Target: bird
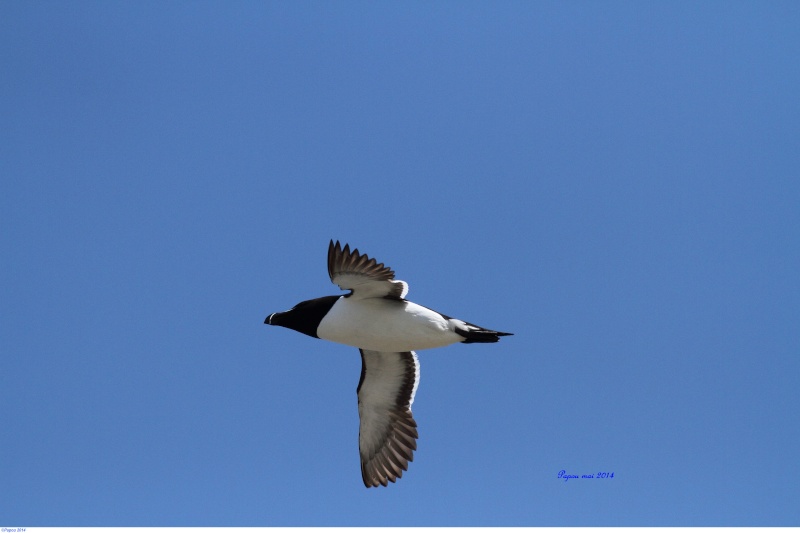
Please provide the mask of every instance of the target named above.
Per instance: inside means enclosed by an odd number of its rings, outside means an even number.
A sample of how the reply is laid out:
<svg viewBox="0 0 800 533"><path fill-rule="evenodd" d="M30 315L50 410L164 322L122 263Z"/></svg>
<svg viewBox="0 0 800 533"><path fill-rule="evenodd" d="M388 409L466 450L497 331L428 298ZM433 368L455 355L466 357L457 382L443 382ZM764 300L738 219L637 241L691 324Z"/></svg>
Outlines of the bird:
<svg viewBox="0 0 800 533"><path fill-rule="evenodd" d="M420 366L416 351L446 346L456 343L491 343L512 334L488 329L460 320L407 300L408 283L396 279L393 269L346 245L330 240L327 258L328 273L332 283L348 293L317 298L300 302L289 310L268 315L265 324L287 328L312 337L358 348L361 356L361 373L357 388L359 419L359 449L363 484L368 488L381 486L385 487L402 477L417 448L418 430L411 409L419 382Z"/></svg>

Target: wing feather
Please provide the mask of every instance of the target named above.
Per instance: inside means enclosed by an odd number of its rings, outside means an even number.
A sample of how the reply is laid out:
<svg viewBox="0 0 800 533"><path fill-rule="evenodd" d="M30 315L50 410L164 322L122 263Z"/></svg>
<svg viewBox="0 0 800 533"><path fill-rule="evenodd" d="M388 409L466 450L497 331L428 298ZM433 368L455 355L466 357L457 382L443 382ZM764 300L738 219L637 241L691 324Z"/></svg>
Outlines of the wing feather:
<svg viewBox="0 0 800 533"><path fill-rule="evenodd" d="M328 256L328 270L331 281L342 289L352 291L349 296L360 299L365 298L382 298L403 299L409 290L406 282L394 279L395 274L393 270L365 254L360 254L357 248L351 251L348 243L342 248L340 242L331 240L329 245Z"/></svg>
<svg viewBox="0 0 800 533"><path fill-rule="evenodd" d="M394 482L406 471L416 449L417 427L411 411L411 407L419 380L419 364L415 352L380 352L361 349L362 373L357 392L360 422L359 437L362 477L366 487L387 486L388 482Z"/></svg>

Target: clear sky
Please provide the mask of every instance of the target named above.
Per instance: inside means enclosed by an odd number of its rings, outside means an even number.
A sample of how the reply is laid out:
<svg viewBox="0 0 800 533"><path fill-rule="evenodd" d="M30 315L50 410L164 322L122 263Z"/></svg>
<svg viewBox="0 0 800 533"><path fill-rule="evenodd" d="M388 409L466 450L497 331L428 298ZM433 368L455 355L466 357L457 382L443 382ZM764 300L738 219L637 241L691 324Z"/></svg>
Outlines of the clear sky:
<svg viewBox="0 0 800 533"><path fill-rule="evenodd" d="M4 1L0 7L0 522L7 525L800 525L800 178L800 2L40 2ZM482 326L516 333L493 345L458 345L420 353L421 381L413 409L420 433L418 454L402 480L384 489L364 489L359 471L356 389L360 368L359 351L262 324L267 315L313 297L339 293L326 276L326 249L331 238L347 242L390 266L410 285L409 299ZM612 479L558 479L559 470L570 476L614 472Z"/></svg>

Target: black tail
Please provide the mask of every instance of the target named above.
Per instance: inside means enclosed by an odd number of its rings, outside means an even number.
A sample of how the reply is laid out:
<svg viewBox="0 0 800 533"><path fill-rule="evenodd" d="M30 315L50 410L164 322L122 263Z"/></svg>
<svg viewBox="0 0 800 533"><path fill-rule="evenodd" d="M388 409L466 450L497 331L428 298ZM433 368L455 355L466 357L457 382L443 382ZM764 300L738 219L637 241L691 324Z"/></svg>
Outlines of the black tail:
<svg viewBox="0 0 800 533"><path fill-rule="evenodd" d="M461 342L466 343L491 343L498 342L500 337L513 335L513 333L508 333L485 329L466 322L466 327L457 326L454 331L466 339Z"/></svg>

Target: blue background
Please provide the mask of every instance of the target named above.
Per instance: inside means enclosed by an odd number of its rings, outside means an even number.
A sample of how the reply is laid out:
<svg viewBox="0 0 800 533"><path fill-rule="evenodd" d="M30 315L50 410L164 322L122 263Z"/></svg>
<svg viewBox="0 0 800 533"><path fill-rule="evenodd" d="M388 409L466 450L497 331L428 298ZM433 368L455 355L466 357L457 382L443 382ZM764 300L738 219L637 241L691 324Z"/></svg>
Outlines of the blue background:
<svg viewBox="0 0 800 533"><path fill-rule="evenodd" d="M0 523L27 525L800 525L799 401L800 366L800 4L793 2L6 2L0 3L0 245ZM361 366L357 350L263 325L265 316L309 298L340 292L327 279L325 253L330 238L346 241L395 269L414 301L483 326L516 333L495 345L459 345L420 353L422 379L413 409L420 428L419 450L408 472L395 486L366 490L360 481L355 390ZM560 469L572 475L614 471L614 479L557 479Z"/></svg>

